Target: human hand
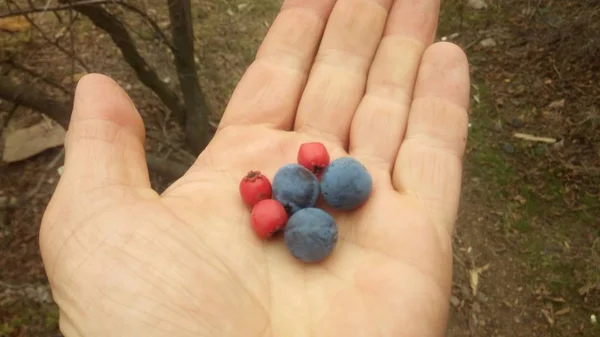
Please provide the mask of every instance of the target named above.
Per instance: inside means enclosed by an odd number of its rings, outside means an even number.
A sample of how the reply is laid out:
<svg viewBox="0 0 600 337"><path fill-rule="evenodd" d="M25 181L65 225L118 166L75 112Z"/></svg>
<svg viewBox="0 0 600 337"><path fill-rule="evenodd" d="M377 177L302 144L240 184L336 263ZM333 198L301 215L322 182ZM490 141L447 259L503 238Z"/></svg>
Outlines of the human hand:
<svg viewBox="0 0 600 337"><path fill-rule="evenodd" d="M233 94L215 137L188 172L159 196L150 187L144 152L143 122L128 97L116 83L103 75L87 75L78 83L73 114L66 141L65 170L43 218L40 234L41 251L54 297L60 308L60 327L65 336L257 336L442 336L445 332L452 272L451 236L457 211L468 117L469 75L465 54L456 46L448 43L433 44L438 16L438 0L377 0L286 0L257 55ZM340 231L338 244L332 255L320 264L305 265L291 256L281 239L263 243L254 235L249 224L249 213L238 194L238 182L248 170L259 169L271 178L280 165L294 161L299 144L309 141L323 141L333 158L350 154L365 164L375 180L372 196L362 208L349 213L334 213Z"/></svg>

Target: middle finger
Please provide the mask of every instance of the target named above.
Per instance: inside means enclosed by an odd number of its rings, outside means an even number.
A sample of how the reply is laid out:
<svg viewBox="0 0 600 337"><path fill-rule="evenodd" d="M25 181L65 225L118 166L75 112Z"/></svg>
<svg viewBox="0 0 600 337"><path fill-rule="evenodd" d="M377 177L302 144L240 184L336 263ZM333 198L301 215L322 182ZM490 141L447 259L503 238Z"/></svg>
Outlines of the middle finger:
<svg viewBox="0 0 600 337"><path fill-rule="evenodd" d="M368 71L372 60L382 35L390 8L393 0L338 0L331 14L328 22L306 86L298 108L295 124L295 130L330 139L339 143L345 148L347 147L350 125L354 113L364 93Z"/></svg>

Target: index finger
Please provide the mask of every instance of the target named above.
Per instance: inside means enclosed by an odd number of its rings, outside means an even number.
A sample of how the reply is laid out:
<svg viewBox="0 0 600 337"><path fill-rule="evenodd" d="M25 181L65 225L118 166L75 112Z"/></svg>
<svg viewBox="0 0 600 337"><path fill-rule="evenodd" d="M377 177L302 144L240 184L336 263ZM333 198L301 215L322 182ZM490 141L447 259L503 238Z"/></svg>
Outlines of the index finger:
<svg viewBox="0 0 600 337"><path fill-rule="evenodd" d="M256 57L243 76L233 94L219 125L217 132L228 126L237 125L263 124L272 127L286 130L291 129L295 117L296 109L302 93L328 18L336 0L286 0L258 50Z"/></svg>

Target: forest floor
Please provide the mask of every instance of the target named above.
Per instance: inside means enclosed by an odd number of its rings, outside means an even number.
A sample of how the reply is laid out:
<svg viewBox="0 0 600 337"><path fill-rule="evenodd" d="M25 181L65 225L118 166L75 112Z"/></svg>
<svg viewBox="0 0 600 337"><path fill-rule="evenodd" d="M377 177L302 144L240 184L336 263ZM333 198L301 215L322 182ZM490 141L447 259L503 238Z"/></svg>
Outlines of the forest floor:
<svg viewBox="0 0 600 337"><path fill-rule="evenodd" d="M600 7L596 0L572 1L488 1L485 8L476 9L467 3L486 3L481 1L444 0L442 7L438 39L451 41L463 47L469 58L472 82L469 138L465 166L462 201L454 242L454 282L448 337L471 336L521 337L526 336L600 336L600 324L591 322L600 315L600 122ZM0 337L60 337L57 329L58 311L51 298L39 253L38 232L42 214L58 179L56 163L61 161L59 146L17 163L0 163L0 201L17 196L18 204L12 207L0 206ZM281 4L281 0L193 0L199 70L203 88L213 111L223 111L231 92L248 65ZM65 34L61 43L68 51L72 45L91 71L108 74L124 86L132 97L145 120L148 136L148 150L162 156L174 156L182 142L181 133L154 95L141 85L106 35L81 17L72 25L73 41L53 16L48 13L31 16L52 40ZM50 46L30 29L14 32L0 31L1 57L11 52L14 62L40 71L68 88L85 71L80 65L74 65L55 48ZM144 54L153 65L163 65L170 61L167 53L157 52L156 41L148 42L149 30L131 16L126 23L133 28ZM15 129L38 122L41 116L18 107L4 130ZM9 119L11 104L0 101L0 129ZM172 69L160 66L159 76L167 83L177 78ZM169 183L154 175L153 182L158 190ZM165 13L164 8L153 8L149 14ZM159 26L166 27L166 17L158 18ZM15 71L15 79L24 78Z"/></svg>

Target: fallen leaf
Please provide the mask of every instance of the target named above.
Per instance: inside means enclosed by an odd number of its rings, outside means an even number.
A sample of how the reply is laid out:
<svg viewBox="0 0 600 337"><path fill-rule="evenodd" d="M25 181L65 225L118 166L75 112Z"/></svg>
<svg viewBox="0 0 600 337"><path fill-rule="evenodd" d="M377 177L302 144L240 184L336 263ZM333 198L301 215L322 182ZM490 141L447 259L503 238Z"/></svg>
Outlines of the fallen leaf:
<svg viewBox="0 0 600 337"><path fill-rule="evenodd" d="M0 19L0 31L5 31L13 33L18 32L23 32L29 30L31 26L30 22L24 16L20 15L21 16L13 16Z"/></svg>
<svg viewBox="0 0 600 337"><path fill-rule="evenodd" d="M56 123L48 124L45 120L30 127L15 130L7 134L4 144L3 161L10 163L26 159L42 152L48 149L62 145L64 141L65 131L61 126Z"/></svg>
<svg viewBox="0 0 600 337"><path fill-rule="evenodd" d="M460 299L454 295L450 297L450 301L451 303L454 307L458 307L461 303Z"/></svg>
<svg viewBox="0 0 600 337"><path fill-rule="evenodd" d="M570 312L570 308L569 307L565 307L567 308L564 308L560 310L555 312L554 315L557 316L561 316L566 314Z"/></svg>
<svg viewBox="0 0 600 337"><path fill-rule="evenodd" d="M86 73L76 73L71 76L66 76L62 79L61 83L65 85L68 84L72 83L70 82L77 83L84 75L85 77Z"/></svg>
<svg viewBox="0 0 600 337"><path fill-rule="evenodd" d="M469 0L468 3L469 6L474 9L484 9L488 7L487 3L483 0Z"/></svg>
<svg viewBox="0 0 600 337"><path fill-rule="evenodd" d="M473 295L475 296L477 294L477 290L479 282L479 273L476 271L478 270L471 269L473 270L469 270L470 282L471 287Z"/></svg>
<svg viewBox="0 0 600 337"><path fill-rule="evenodd" d="M493 47L497 45L496 41L494 39L490 38L486 38L486 39L481 40L479 44L483 47Z"/></svg>
<svg viewBox="0 0 600 337"><path fill-rule="evenodd" d="M561 108L564 107L565 103L565 99L563 98L564 99L556 100L552 102L548 105L548 108L553 109Z"/></svg>
<svg viewBox="0 0 600 337"><path fill-rule="evenodd" d="M545 309L541 309L542 314L543 314L550 325L553 326L554 324L554 320L549 312Z"/></svg>

